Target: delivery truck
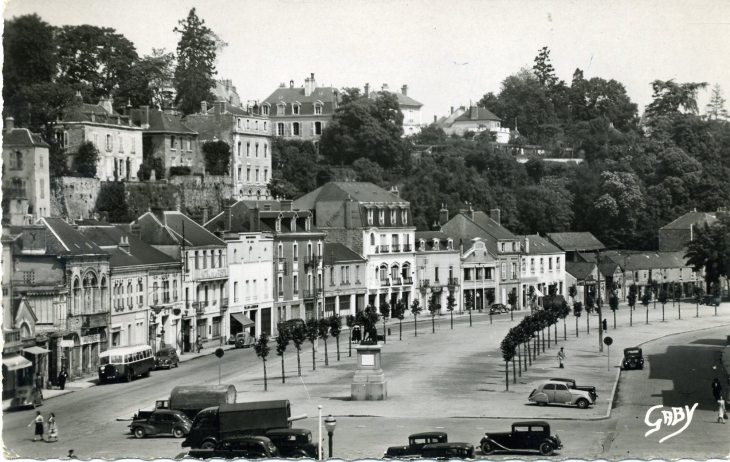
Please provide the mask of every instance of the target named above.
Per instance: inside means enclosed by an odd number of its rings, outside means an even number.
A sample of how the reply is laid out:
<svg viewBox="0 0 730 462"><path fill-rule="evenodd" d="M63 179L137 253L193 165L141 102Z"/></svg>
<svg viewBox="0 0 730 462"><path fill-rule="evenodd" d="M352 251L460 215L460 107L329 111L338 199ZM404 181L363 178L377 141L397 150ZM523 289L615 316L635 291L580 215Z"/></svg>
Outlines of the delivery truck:
<svg viewBox="0 0 730 462"><path fill-rule="evenodd" d="M148 419L155 410L177 410L183 412L189 419L193 420L200 411L206 408L217 406L224 404L231 404L236 402L237 391L233 385L212 385L210 386L178 386L172 389L169 400L157 400L153 411L139 411L134 417L134 419Z"/></svg>
<svg viewBox="0 0 730 462"><path fill-rule="evenodd" d="M294 421L306 418L307 414L291 417L291 405L288 400L273 400L256 402L229 404L223 404L205 409L198 413L193 422L192 428L186 439L182 442L182 446L194 449L214 449L226 436L263 436L266 431L275 428L289 428Z"/></svg>

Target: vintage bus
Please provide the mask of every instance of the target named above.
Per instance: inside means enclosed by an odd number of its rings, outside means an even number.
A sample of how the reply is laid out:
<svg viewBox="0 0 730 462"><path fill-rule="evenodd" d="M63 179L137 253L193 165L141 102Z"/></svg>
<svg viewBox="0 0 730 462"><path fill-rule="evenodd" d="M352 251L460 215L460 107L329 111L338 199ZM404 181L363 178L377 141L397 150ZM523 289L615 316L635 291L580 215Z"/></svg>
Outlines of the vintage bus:
<svg viewBox="0 0 730 462"><path fill-rule="evenodd" d="M101 384L116 379L123 379L130 383L135 376L140 376L148 377L150 373L155 367L155 357L150 346L146 345L135 346L116 348L108 350L99 354L99 376Z"/></svg>

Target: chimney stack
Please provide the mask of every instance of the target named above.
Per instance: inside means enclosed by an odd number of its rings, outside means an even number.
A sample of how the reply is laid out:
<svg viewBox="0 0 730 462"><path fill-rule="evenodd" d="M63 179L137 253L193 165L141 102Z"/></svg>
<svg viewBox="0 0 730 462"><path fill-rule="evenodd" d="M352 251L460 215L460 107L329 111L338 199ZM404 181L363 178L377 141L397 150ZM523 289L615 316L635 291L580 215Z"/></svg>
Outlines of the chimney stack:
<svg viewBox="0 0 730 462"><path fill-rule="evenodd" d="M501 225L501 214L500 209L496 208L490 210L490 218L497 223Z"/></svg>
<svg viewBox="0 0 730 462"><path fill-rule="evenodd" d="M126 236L121 236L119 244L119 249L123 251L128 254L130 254L130 247L128 239Z"/></svg>
<svg viewBox="0 0 730 462"><path fill-rule="evenodd" d="M449 213L446 204L442 204L441 208L439 212L439 225L443 225L449 221Z"/></svg>
<svg viewBox="0 0 730 462"><path fill-rule="evenodd" d="M291 80L290 81L290 88L294 88L294 83L293 79Z"/></svg>
<svg viewBox="0 0 730 462"><path fill-rule="evenodd" d="M280 205L281 211L292 211L293 201L294 200L288 199L283 199L280 201Z"/></svg>
<svg viewBox="0 0 730 462"><path fill-rule="evenodd" d="M311 73L311 77L307 79L305 79L305 96L309 96L313 93L315 88L316 88L316 84L315 80L314 73Z"/></svg>
<svg viewBox="0 0 730 462"><path fill-rule="evenodd" d="M203 224L207 223L209 220L209 207L205 206L203 207L202 208L202 215L203 213L202 224Z"/></svg>
<svg viewBox="0 0 730 462"><path fill-rule="evenodd" d="M434 125L437 121L437 117L438 116L434 115Z"/></svg>
<svg viewBox="0 0 730 462"><path fill-rule="evenodd" d="M450 113L451 114L455 113L454 112L454 108L452 105Z"/></svg>
<svg viewBox="0 0 730 462"><path fill-rule="evenodd" d="M389 91L389 87L387 83L384 83L381 88L382 91L384 92Z"/></svg>
<svg viewBox="0 0 730 462"><path fill-rule="evenodd" d="M226 231L231 231L232 229L232 214L231 210L232 206L230 205L226 205L223 207L224 211L225 226Z"/></svg>
<svg viewBox="0 0 730 462"><path fill-rule="evenodd" d="M408 86L407 85L403 85L402 88L402 93L404 96L408 96L407 95Z"/></svg>
<svg viewBox="0 0 730 462"><path fill-rule="evenodd" d="M440 226L438 222L439 221L434 221L434 223L432 225L432 231L438 231L440 230Z"/></svg>
<svg viewBox="0 0 730 462"><path fill-rule="evenodd" d="M529 237L525 237L525 253L528 253L529 255Z"/></svg>
<svg viewBox="0 0 730 462"><path fill-rule="evenodd" d="M131 225L131 231L132 235L138 238L141 238L141 227L140 225L135 223Z"/></svg>
<svg viewBox="0 0 730 462"><path fill-rule="evenodd" d="M472 103L470 107L470 119L472 120L476 120L478 116L478 109L476 105L477 104Z"/></svg>
<svg viewBox="0 0 730 462"><path fill-rule="evenodd" d="M249 218L250 216L250 222L249 231L254 232L258 232L260 225L260 210L258 207L258 203L250 211Z"/></svg>
<svg viewBox="0 0 730 462"><path fill-rule="evenodd" d="M469 204L469 208L467 213L469 218L472 220L474 219L474 212L473 208L471 204Z"/></svg>
<svg viewBox="0 0 730 462"><path fill-rule="evenodd" d="M399 197L399 193L398 188L395 184L393 187L392 185L389 192L395 195L398 197Z"/></svg>
<svg viewBox="0 0 730 462"><path fill-rule="evenodd" d="M207 101L203 100L202 102L201 100L201 112L202 114L206 114L208 109L207 106Z"/></svg>
<svg viewBox="0 0 730 462"><path fill-rule="evenodd" d="M6 133L12 132L12 131L14 128L14 118L12 117L6 117L5 120L5 129Z"/></svg>
<svg viewBox="0 0 730 462"><path fill-rule="evenodd" d="M108 113L106 114L111 114L113 113L112 104L112 99L107 97L101 97L98 105L102 107Z"/></svg>
<svg viewBox="0 0 730 462"><path fill-rule="evenodd" d="M149 106L140 106L141 113L140 122L141 124L141 128L145 129L149 128Z"/></svg>
<svg viewBox="0 0 730 462"><path fill-rule="evenodd" d="M369 83L366 83L364 87L364 95L367 99L369 96L370 90Z"/></svg>

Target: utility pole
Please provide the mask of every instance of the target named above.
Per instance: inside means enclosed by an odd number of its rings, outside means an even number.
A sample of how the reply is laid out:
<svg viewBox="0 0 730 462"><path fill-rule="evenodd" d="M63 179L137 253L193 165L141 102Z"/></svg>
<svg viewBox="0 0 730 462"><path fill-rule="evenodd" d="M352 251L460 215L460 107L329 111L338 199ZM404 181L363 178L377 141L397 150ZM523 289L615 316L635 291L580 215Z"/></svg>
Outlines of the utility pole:
<svg viewBox="0 0 730 462"><path fill-rule="evenodd" d="M597 255L596 259L598 282L597 280L598 303L599 327L599 352L603 352L603 328L602 307L601 284L600 257L600 250L597 250Z"/></svg>
<svg viewBox="0 0 730 462"><path fill-rule="evenodd" d="M181 254L183 261L183 267L182 282L181 287L184 292L184 306L182 311L181 309L180 330L181 340L180 351L180 355L183 355L184 351L184 343L185 335L183 318L187 312L188 306L188 292L186 289L186 276L188 268L187 267L187 257L185 251L185 222L183 218L182 223L182 237Z"/></svg>

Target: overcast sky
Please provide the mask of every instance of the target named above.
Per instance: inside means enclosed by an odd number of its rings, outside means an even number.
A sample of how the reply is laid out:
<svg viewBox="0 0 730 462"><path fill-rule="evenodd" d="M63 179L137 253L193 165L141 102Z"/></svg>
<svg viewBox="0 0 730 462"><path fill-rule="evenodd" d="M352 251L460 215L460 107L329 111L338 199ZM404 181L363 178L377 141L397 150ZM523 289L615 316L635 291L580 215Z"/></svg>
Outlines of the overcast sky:
<svg viewBox="0 0 730 462"><path fill-rule="evenodd" d="M213 31L229 44L219 56L217 79L232 79L242 100L263 100L281 83L293 79L297 87L313 72L318 84L337 87L370 85L378 89L386 82L392 91L407 83L409 96L424 104L424 124L448 113L450 106L467 105L490 91L498 93L502 79L524 67L531 67L539 48L548 45L557 75L568 82L576 68L583 69L587 78L596 76L620 81L641 110L650 102L652 79L719 83L730 101L730 0L684 1L511 1L441 0L435 1L215 0L6 0L5 18L36 12L51 25L88 24L114 28L134 43L140 55L150 53L153 47L174 51L179 37L172 30L193 6ZM700 106L703 111L710 91L700 95Z"/></svg>

